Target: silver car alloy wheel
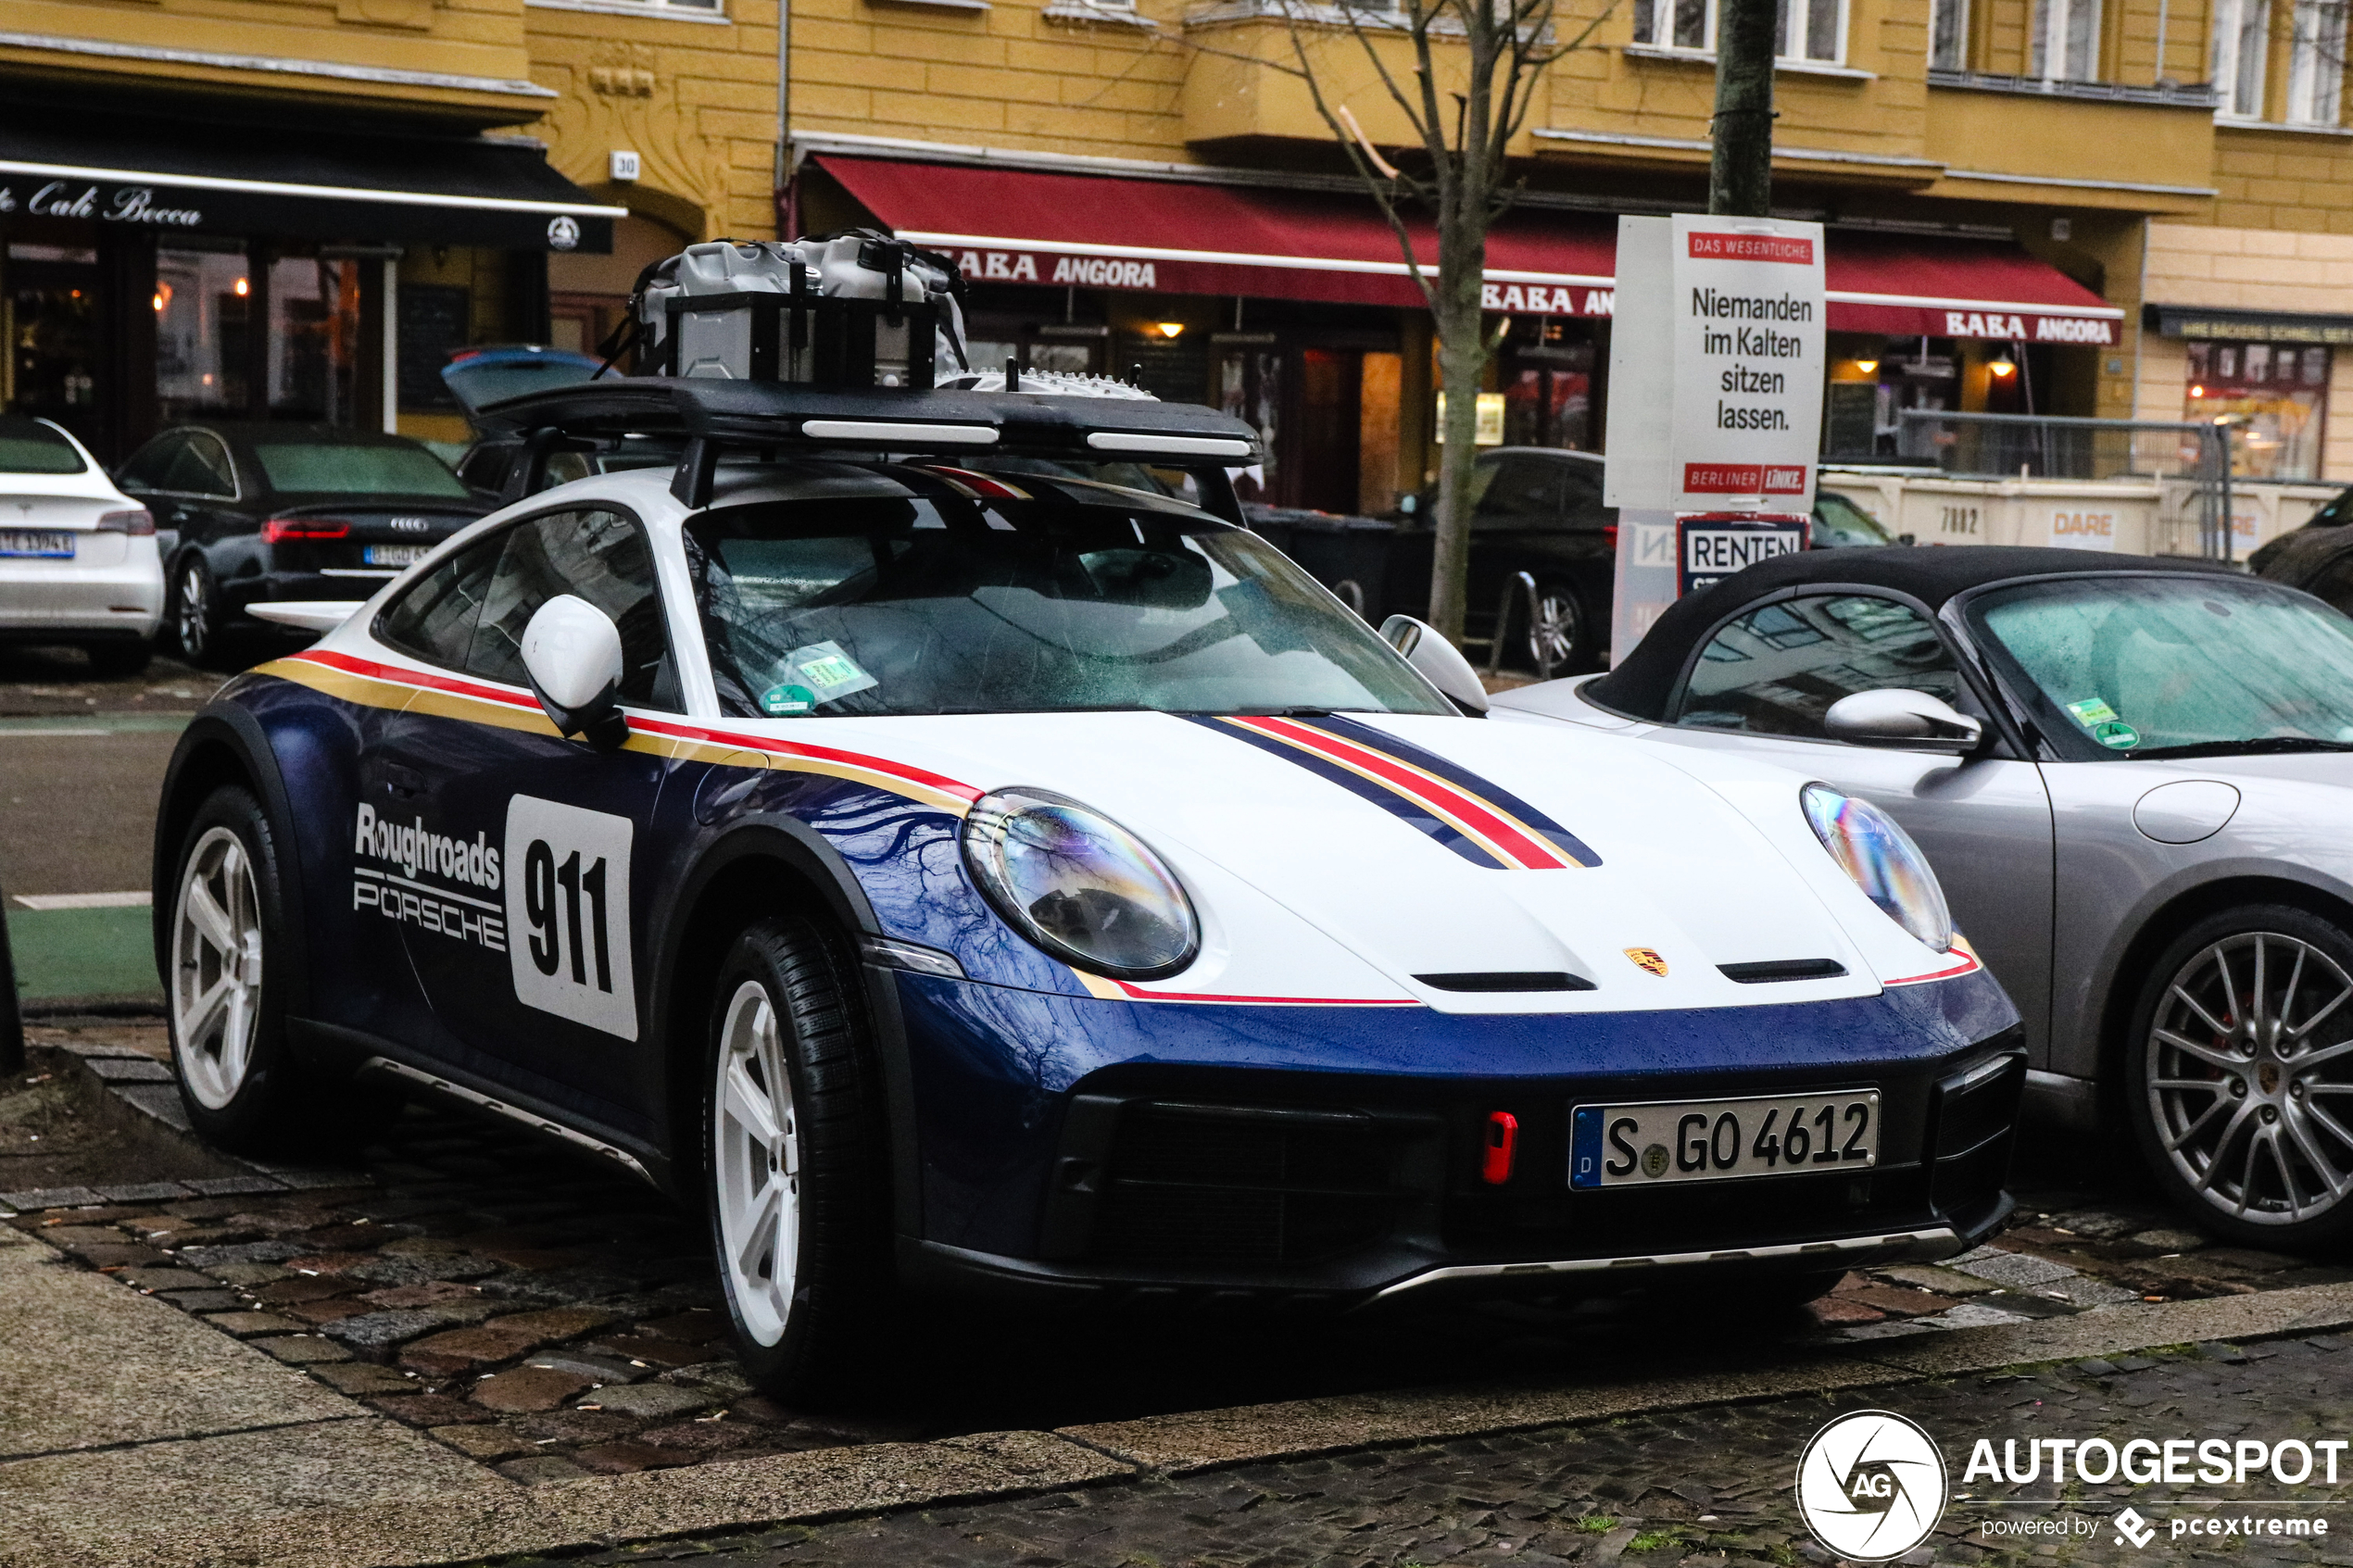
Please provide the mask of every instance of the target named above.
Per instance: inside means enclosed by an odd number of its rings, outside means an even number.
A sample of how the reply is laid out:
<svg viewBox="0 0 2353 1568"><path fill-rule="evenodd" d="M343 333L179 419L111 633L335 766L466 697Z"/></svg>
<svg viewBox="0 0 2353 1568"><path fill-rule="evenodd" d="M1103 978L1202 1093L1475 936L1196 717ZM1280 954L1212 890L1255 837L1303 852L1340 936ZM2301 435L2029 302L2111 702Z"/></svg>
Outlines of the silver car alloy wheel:
<svg viewBox="0 0 2353 1568"><path fill-rule="evenodd" d="M245 844L232 829L216 825L200 837L182 867L172 921L172 1011L175 1043L182 1078L195 1099L211 1110L225 1109L244 1085L251 1062L264 978L260 908L252 865Z"/></svg>
<svg viewBox="0 0 2353 1568"><path fill-rule="evenodd" d="M1529 636L1529 651L1541 672L1562 670L1571 661L1583 637L1582 613L1576 600L1566 590L1553 589L1540 592L1534 603Z"/></svg>
<svg viewBox="0 0 2353 1568"><path fill-rule="evenodd" d="M179 595L176 628L182 650L187 657L195 658L202 654L206 646L208 610L207 575L200 565L191 563L182 572Z"/></svg>
<svg viewBox="0 0 2353 1568"><path fill-rule="evenodd" d="M2320 949L2292 935L2260 931L2233 935L2196 954L2175 973L2157 1010L2148 1044L2145 1092L2161 1144L2177 1172L2216 1210L2254 1224L2285 1225L2318 1220L2353 1193L2353 1010L2343 1006L2353 994L2353 977Z"/></svg>
<svg viewBox="0 0 2353 1568"><path fill-rule="evenodd" d="M743 1329L761 1346L774 1346L783 1338L793 1303L799 1223L799 1144L777 1011L764 985L746 980L730 998L724 1017L713 1098L714 1185L723 1258Z"/></svg>

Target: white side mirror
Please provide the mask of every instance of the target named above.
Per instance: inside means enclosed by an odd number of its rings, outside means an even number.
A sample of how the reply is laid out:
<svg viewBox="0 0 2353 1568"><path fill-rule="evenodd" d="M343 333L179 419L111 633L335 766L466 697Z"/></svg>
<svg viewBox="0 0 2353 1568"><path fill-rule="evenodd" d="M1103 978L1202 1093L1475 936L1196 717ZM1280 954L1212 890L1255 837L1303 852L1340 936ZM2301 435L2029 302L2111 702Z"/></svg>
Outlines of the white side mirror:
<svg viewBox="0 0 2353 1568"><path fill-rule="evenodd" d="M1960 713L1934 696L1910 689L1896 688L1856 692L1830 707L1823 722L1829 737L1858 745L1900 746L1967 754L1976 751L1983 739L1982 721Z"/></svg>
<svg viewBox="0 0 2353 1568"><path fill-rule="evenodd" d="M1468 714L1483 715L1490 708L1487 693L1474 667L1453 644L1428 624L1405 615L1391 615L1382 624L1379 634L1443 695Z"/></svg>
<svg viewBox="0 0 2353 1568"><path fill-rule="evenodd" d="M560 734L581 735L599 749L614 749L626 738L627 727L617 704L624 665L620 633L610 618L583 599L566 594L547 600L531 618L521 643L522 659L534 693Z"/></svg>

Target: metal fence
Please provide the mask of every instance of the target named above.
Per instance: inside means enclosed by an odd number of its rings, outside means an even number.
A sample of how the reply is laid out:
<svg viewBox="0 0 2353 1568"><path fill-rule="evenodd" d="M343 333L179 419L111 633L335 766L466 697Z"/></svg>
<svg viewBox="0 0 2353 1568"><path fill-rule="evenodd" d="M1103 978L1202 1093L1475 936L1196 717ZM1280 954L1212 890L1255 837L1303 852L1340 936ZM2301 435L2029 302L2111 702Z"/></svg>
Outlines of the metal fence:
<svg viewBox="0 0 2353 1568"><path fill-rule="evenodd" d="M2183 512L2194 513L2202 555L2229 559L2232 481L2228 427L2210 423L2146 421L1907 409L1900 412L1897 452L1902 460L1934 467L1955 479L2004 480L2169 482L2168 490L2185 490Z"/></svg>

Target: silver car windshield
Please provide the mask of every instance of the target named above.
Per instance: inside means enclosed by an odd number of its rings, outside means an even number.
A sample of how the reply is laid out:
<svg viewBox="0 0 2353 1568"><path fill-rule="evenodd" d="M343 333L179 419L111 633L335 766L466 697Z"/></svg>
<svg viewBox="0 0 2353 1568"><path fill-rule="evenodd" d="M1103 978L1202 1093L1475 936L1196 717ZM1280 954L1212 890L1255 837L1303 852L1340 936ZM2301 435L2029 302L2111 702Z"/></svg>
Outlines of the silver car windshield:
<svg viewBox="0 0 2353 1568"><path fill-rule="evenodd" d="M2300 593L2219 574L2083 578L2023 585L1977 598L1967 612L1980 640L2040 710L2041 728L2062 756L2082 759L2353 749L2353 621Z"/></svg>
<svg viewBox="0 0 2353 1568"><path fill-rule="evenodd" d="M686 545L722 705L744 716L883 716L1125 709L1225 714L1302 711L1451 712L1376 633L1264 540L1186 508L1102 487L1033 482L980 498L943 484L926 494L826 497L721 508L688 521Z"/></svg>

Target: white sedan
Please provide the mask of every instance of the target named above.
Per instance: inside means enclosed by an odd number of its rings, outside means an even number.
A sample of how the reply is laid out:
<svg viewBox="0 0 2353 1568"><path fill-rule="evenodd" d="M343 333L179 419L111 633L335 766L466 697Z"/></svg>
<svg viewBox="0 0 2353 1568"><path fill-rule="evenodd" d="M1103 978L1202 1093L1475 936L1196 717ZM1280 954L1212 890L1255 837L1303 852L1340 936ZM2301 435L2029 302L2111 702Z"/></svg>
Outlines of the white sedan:
<svg viewBox="0 0 2353 1568"><path fill-rule="evenodd" d="M116 487L93 456L70 434L50 420L0 415L0 641L82 647L95 673L108 677L134 673L146 665L162 610L164 585L152 514Z"/></svg>

